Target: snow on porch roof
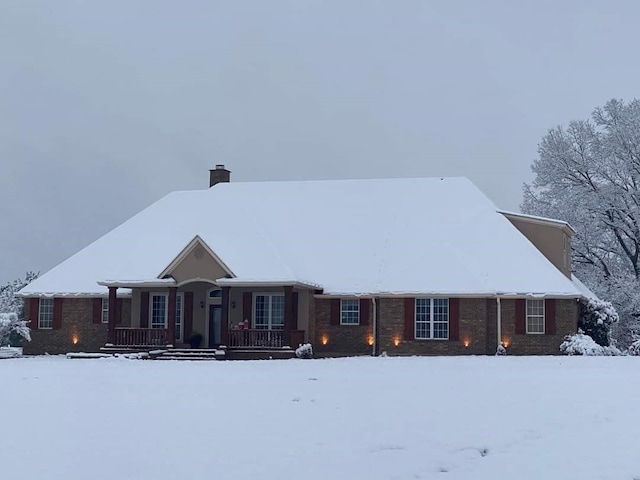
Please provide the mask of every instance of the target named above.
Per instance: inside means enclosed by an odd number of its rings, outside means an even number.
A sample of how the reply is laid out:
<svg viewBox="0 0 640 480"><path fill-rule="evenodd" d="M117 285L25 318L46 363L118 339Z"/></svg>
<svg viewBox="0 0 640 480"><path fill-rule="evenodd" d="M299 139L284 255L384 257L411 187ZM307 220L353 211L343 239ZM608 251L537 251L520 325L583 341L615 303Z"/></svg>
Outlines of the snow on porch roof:
<svg viewBox="0 0 640 480"><path fill-rule="evenodd" d="M538 251L497 209L492 202L465 178L400 179L234 183L219 184L207 190L175 192L166 196L25 287L22 294L95 292L106 287L97 286L97 281L105 278L154 279L198 234L239 279L283 280L323 286L324 293L360 294L413 292L463 294L490 294L507 291L538 295L581 296L581 292Z"/></svg>

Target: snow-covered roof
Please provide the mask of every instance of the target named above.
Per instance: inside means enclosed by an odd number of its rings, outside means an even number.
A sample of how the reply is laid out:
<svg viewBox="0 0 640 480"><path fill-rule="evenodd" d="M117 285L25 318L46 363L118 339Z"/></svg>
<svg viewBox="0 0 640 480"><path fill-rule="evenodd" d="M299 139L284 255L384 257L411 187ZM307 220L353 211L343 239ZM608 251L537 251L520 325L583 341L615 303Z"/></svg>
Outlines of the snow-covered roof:
<svg viewBox="0 0 640 480"><path fill-rule="evenodd" d="M572 280L577 289L581 292L583 297L587 299L600 300L598 296L592 291L581 281L574 275L572 273Z"/></svg>
<svg viewBox="0 0 640 480"><path fill-rule="evenodd" d="M400 179L231 183L223 183L206 190L174 192L166 196L48 272L22 290L23 295L50 294L104 294L107 288L96 284L98 280L111 279L144 280L157 278L196 236L200 237L229 269L237 284L278 282L321 286L325 294L516 294L581 296L579 289L547 260L497 209L495 205L466 178Z"/></svg>

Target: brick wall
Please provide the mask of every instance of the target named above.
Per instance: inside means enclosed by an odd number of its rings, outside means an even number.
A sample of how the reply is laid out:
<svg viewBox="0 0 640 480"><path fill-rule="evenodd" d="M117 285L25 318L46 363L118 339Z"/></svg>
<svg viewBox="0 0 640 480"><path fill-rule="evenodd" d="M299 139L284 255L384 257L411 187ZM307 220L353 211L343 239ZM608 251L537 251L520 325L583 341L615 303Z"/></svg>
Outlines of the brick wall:
<svg viewBox="0 0 640 480"><path fill-rule="evenodd" d="M485 353L488 355L495 355L498 346L497 333L497 302L495 298L486 298L487 311L486 334L486 349Z"/></svg>
<svg viewBox="0 0 640 480"><path fill-rule="evenodd" d="M559 355L559 347L565 336L576 332L579 312L577 300L572 299L566 300L556 300L556 334L552 335L542 334L515 334L515 300L502 300L502 337L508 342L507 353L515 355Z"/></svg>
<svg viewBox="0 0 640 480"><path fill-rule="evenodd" d="M497 347L497 303L495 298L463 298L459 300L459 340L405 340L404 335L404 298L383 298L377 299L378 327L378 353L385 352L390 355L494 355ZM330 326L330 299L311 299L310 306L309 337L318 356L333 356L371 354L371 348L368 344L368 339L373 334L372 321L366 326ZM515 334L515 300L501 300L502 320L502 337L508 344L508 354L523 355L559 354L558 348L565 335L577 332L578 306L576 300L556 300L556 335L547 335ZM323 339L328 341L323 346Z"/></svg>
<svg viewBox="0 0 640 480"><path fill-rule="evenodd" d="M312 338L314 353L320 356L365 355L370 355L372 351L372 347L368 343L373 331L372 328L372 318L369 319L368 325L363 326L359 325L330 325L330 300L322 298L309 303L313 306L313 315L310 319L310 338ZM323 344L323 339L326 339L326 344ZM315 325L311 329L311 324ZM372 310L370 309L370 318Z"/></svg>
<svg viewBox="0 0 640 480"><path fill-rule="evenodd" d="M92 322L93 306L93 298L62 298L62 320L60 329L52 330L31 330L32 342L24 342L24 354L28 355L51 354L64 354L68 352L97 352L107 341L107 324L96 324ZM126 326L130 324L131 318L131 299L124 298L122 308L122 325ZM25 319L32 320L30 316L29 299L25 303ZM75 336L77 340L77 344L72 343ZM38 319L33 319L36 323Z"/></svg>
<svg viewBox="0 0 640 480"><path fill-rule="evenodd" d="M485 299L459 299L460 314L459 318L460 332L459 341L443 340L405 340L404 335L404 298L384 298L378 300L379 310L379 352L385 351L390 355L457 355L486 354L487 330L486 322L487 310L487 303ZM464 343L468 342L467 348Z"/></svg>

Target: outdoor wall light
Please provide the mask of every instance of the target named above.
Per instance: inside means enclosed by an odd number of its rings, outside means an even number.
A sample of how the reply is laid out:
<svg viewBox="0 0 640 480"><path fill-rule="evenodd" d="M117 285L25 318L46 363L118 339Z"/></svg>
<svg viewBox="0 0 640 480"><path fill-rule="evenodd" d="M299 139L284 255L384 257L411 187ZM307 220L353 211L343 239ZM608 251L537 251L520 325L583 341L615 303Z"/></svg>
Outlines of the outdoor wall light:
<svg viewBox="0 0 640 480"><path fill-rule="evenodd" d="M466 339L463 342L464 347L467 348L470 346L470 340Z"/></svg>
<svg viewBox="0 0 640 480"><path fill-rule="evenodd" d="M397 347L398 347L400 343L400 339L399 337L395 337L393 341L394 345Z"/></svg>
<svg viewBox="0 0 640 480"><path fill-rule="evenodd" d="M79 341L79 339L77 335L73 335L72 340L72 342L74 345L78 343Z"/></svg>
<svg viewBox="0 0 640 480"><path fill-rule="evenodd" d="M504 337L502 341L502 343L503 347L507 348L508 347L510 343L510 339L508 337Z"/></svg>
<svg viewBox="0 0 640 480"><path fill-rule="evenodd" d="M327 345L329 340L329 339L327 335L323 335L321 338L321 341L322 345Z"/></svg>
<svg viewBox="0 0 640 480"><path fill-rule="evenodd" d="M373 346L374 343L374 339L372 335L370 335L367 340L367 342L369 346Z"/></svg>

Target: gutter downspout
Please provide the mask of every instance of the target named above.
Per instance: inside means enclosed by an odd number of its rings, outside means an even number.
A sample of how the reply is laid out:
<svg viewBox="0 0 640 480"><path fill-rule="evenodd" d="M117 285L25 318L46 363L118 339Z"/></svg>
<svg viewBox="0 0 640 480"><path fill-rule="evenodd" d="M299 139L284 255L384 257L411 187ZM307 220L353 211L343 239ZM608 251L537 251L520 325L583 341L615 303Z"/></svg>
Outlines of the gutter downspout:
<svg viewBox="0 0 640 480"><path fill-rule="evenodd" d="M501 300L500 296L496 296L497 302L497 348L498 348L502 345L501 336Z"/></svg>
<svg viewBox="0 0 640 480"><path fill-rule="evenodd" d="M377 306L376 299L374 296L372 299L373 304L372 315L373 319L372 324L373 329L372 336L373 340L372 345L372 356L376 357L377 339Z"/></svg>

